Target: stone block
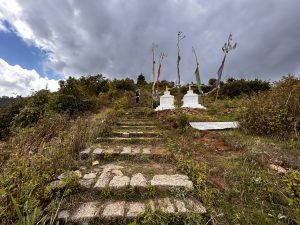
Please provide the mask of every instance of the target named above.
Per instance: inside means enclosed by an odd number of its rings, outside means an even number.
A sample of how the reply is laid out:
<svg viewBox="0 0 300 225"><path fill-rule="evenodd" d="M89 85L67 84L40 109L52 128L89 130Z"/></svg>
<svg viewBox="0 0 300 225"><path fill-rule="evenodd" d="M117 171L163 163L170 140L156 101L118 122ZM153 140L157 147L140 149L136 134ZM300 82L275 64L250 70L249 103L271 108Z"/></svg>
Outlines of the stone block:
<svg viewBox="0 0 300 225"><path fill-rule="evenodd" d="M104 149L100 148L97 148L93 151L92 155L97 158L101 157L103 153Z"/></svg>
<svg viewBox="0 0 300 225"><path fill-rule="evenodd" d="M110 182L109 183L109 187L111 187L113 189L120 189L124 188L129 185L130 180L129 177L125 176L114 176Z"/></svg>
<svg viewBox="0 0 300 225"><path fill-rule="evenodd" d="M98 204L98 202L87 202L89 203L85 203L80 206L71 218L72 221L88 221L97 218L100 210L100 208Z"/></svg>
<svg viewBox="0 0 300 225"><path fill-rule="evenodd" d="M90 188L92 184L94 181L94 179L85 180L83 179L79 181L80 186L83 188Z"/></svg>
<svg viewBox="0 0 300 225"><path fill-rule="evenodd" d="M175 209L169 198L162 198L164 199L159 199L157 200L158 206L158 207L162 212L169 213L174 213L175 211Z"/></svg>
<svg viewBox="0 0 300 225"><path fill-rule="evenodd" d="M111 173L118 176L123 176L123 174L121 170L118 170L115 169L111 170Z"/></svg>
<svg viewBox="0 0 300 225"><path fill-rule="evenodd" d="M182 201L176 199L175 198L174 203L177 209L177 212L181 213L185 213L188 212L187 208L185 207L185 203Z"/></svg>
<svg viewBox="0 0 300 225"><path fill-rule="evenodd" d="M190 199L188 199L186 200L187 204L187 209L188 207L189 211L192 211L197 213L202 214L206 213L206 209L199 201Z"/></svg>
<svg viewBox="0 0 300 225"><path fill-rule="evenodd" d="M141 150L139 147L135 147L134 149L133 147L131 154L139 154Z"/></svg>
<svg viewBox="0 0 300 225"><path fill-rule="evenodd" d="M89 158L91 151L91 150L92 149L88 148L84 150L79 153L79 157L81 160L85 160L85 159Z"/></svg>
<svg viewBox="0 0 300 225"><path fill-rule="evenodd" d="M140 188L146 188L147 186L147 182L146 178L142 175L144 174L138 173L136 174L134 174L131 179L130 182L130 186Z"/></svg>
<svg viewBox="0 0 300 225"><path fill-rule="evenodd" d="M151 154L151 148L143 148L142 151L143 154Z"/></svg>
<svg viewBox="0 0 300 225"><path fill-rule="evenodd" d="M102 218L107 219L115 218L119 218L124 216L125 206L125 201L117 201L119 202L108 203L104 209L102 214Z"/></svg>
<svg viewBox="0 0 300 225"><path fill-rule="evenodd" d="M126 216L128 218L134 218L140 215L144 214L145 210L145 204L140 202L136 202L132 203L129 203L127 207L128 209Z"/></svg>
<svg viewBox="0 0 300 225"><path fill-rule="evenodd" d="M151 185L155 186L159 188L164 188L175 187L182 188L193 189L193 184L186 175L174 174L176 175L155 175L151 181L150 180Z"/></svg>
<svg viewBox="0 0 300 225"><path fill-rule="evenodd" d="M100 189L100 190L106 187L107 186L108 186L110 180L112 175L111 174L110 172L103 172L99 177L95 185L94 186L95 189Z"/></svg>
<svg viewBox="0 0 300 225"><path fill-rule="evenodd" d="M57 215L57 220L61 221L61 222L65 223L69 220L70 216L70 212L67 210L64 210L60 211Z"/></svg>
<svg viewBox="0 0 300 225"><path fill-rule="evenodd" d="M84 177L82 178L87 180L96 178L96 173L88 173L90 174L86 174L83 176Z"/></svg>
<svg viewBox="0 0 300 225"><path fill-rule="evenodd" d="M123 147L123 149L121 153L122 154L131 154L131 147Z"/></svg>

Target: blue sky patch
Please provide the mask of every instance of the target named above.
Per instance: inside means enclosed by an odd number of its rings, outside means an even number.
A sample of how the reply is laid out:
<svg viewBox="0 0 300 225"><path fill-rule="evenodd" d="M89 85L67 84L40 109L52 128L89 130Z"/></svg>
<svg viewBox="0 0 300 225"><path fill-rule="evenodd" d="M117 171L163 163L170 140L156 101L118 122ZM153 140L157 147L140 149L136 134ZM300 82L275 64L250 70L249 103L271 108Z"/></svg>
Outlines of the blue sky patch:
<svg viewBox="0 0 300 225"><path fill-rule="evenodd" d="M14 32L7 22L4 25L8 28L10 32L6 32L2 31L0 33L0 58L4 59L8 63L11 65L20 65L22 68L30 70L34 69L43 77L47 77L50 79L59 79L60 76L53 71L48 69L46 72L44 67L43 69L43 63L47 58L47 52L31 44L26 43L25 41Z"/></svg>

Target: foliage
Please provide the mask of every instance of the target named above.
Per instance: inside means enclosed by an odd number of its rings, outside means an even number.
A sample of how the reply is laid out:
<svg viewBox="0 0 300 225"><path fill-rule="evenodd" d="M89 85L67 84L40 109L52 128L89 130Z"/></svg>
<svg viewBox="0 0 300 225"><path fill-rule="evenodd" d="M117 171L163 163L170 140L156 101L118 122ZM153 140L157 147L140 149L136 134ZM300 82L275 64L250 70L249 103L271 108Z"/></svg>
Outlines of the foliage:
<svg viewBox="0 0 300 225"><path fill-rule="evenodd" d="M11 104L5 108L0 109L0 140L8 139L7 138L11 132L11 125L14 118L20 111L25 104L25 101L21 99L20 99L16 101L15 101Z"/></svg>
<svg viewBox="0 0 300 225"><path fill-rule="evenodd" d="M250 95L254 93L257 93L269 90L271 86L269 82L260 80L258 79L252 80L248 80L242 79L238 80L233 78L228 78L227 82L222 85L219 92L219 95L223 97L228 97L232 98L237 97L243 95Z"/></svg>
<svg viewBox="0 0 300 225"><path fill-rule="evenodd" d="M262 135L271 136L278 139L299 138L300 124L300 80L293 76L287 76L275 84L275 86L268 92L255 95L248 100L246 100L241 110L241 117L240 115L241 126L244 131L248 133Z"/></svg>
<svg viewBox="0 0 300 225"><path fill-rule="evenodd" d="M286 190L289 195L289 200L291 205L298 207L300 207L300 172L295 170L290 173L286 175L284 181L285 181L287 186L287 190Z"/></svg>
<svg viewBox="0 0 300 225"><path fill-rule="evenodd" d="M47 203L48 196L44 194L44 187L64 171L71 170L74 166L78 148L84 146L89 140L91 132L90 129L94 129L90 125L89 119L78 118L76 121L72 121L66 116L56 114L52 116L43 118L37 125L30 128L21 128L14 133L5 147L10 153L3 165L0 177L0 188L3 189L13 197L17 203L21 211L24 211L24 216L33 214L36 209ZM5 214L0 214L0 218L1 224L15 224L17 216L17 212L13 210L14 206L12 201L7 196L1 199L0 206L1 212L5 212ZM70 178L65 181L69 184L65 194L70 193L75 187L74 179ZM52 196L56 193L48 192Z"/></svg>
<svg viewBox="0 0 300 225"><path fill-rule="evenodd" d="M115 79L112 81L111 81L110 85L114 88L119 91L134 91L135 89L135 87L134 80L127 78L125 79L121 79L119 80Z"/></svg>
<svg viewBox="0 0 300 225"><path fill-rule="evenodd" d="M9 105L15 100L17 100L21 98L21 96L17 96L16 98L13 97L4 96L0 97L0 108L3 108Z"/></svg>
<svg viewBox="0 0 300 225"><path fill-rule="evenodd" d="M203 221L201 216L195 213L189 213L186 215L178 213L179 214L171 214L165 213L161 211L152 211L150 207L148 206L147 205L144 215L135 220L134 222L130 223L130 225L139 225L137 224L144 225L178 225L180 224L185 225L202 224L202 220Z"/></svg>
<svg viewBox="0 0 300 225"><path fill-rule="evenodd" d="M147 85L147 83L145 79L145 77L142 73L138 76L137 80L137 84L138 86L142 86Z"/></svg>
<svg viewBox="0 0 300 225"><path fill-rule="evenodd" d="M46 110L49 110L50 96L51 95L49 90L41 90L37 92L36 92L29 98L28 99L26 104L14 118L12 122L12 126L15 127L23 127L23 128L37 123L37 121L43 117L46 113L46 112L49 113L50 112Z"/></svg>

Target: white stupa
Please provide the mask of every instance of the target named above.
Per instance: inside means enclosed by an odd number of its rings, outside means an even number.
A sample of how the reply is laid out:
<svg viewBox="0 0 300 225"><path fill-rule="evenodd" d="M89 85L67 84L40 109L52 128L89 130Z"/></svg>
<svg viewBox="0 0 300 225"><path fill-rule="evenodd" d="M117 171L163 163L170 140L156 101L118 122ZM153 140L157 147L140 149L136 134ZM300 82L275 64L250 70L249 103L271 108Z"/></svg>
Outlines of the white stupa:
<svg viewBox="0 0 300 225"><path fill-rule="evenodd" d="M192 90L191 89L186 92L188 93L184 95L183 100L183 105L180 107L185 108L185 107L188 108L192 108L205 109L207 108L202 105L198 103L198 95L192 92L194 91Z"/></svg>
<svg viewBox="0 0 300 225"><path fill-rule="evenodd" d="M175 109L174 104L174 96L170 95L170 90L169 92L167 88L166 87L166 92L165 90L164 95L160 96L160 104L155 110L155 111L159 111L169 109Z"/></svg>

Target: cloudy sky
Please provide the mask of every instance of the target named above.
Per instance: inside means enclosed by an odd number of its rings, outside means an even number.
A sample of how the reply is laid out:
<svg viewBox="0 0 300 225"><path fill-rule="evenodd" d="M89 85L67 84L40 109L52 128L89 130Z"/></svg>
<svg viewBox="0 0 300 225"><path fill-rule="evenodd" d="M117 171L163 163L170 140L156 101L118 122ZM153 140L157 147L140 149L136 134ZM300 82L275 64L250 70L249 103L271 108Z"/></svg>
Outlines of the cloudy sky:
<svg viewBox="0 0 300 225"><path fill-rule="evenodd" d="M200 62L201 79L205 82L211 77L215 77L223 56L221 49L229 34L233 33L233 39L238 42L238 47L228 56L223 75L223 79L233 76L240 78L258 78L273 81L288 73L300 74L300 0L168 0L30 0L0 0L0 96L18 94L27 95L48 85L51 90L56 90L58 86L57 81L71 75L78 77L84 75L101 73L110 78L120 78L129 77L135 79L141 72L150 80L152 58L151 47L153 42L157 44L156 59L161 51L168 55L162 64L161 79L176 80L176 42L178 31L182 31L187 37L181 41L181 77L183 83L195 82L194 74L195 64L192 48L194 46Z"/></svg>

